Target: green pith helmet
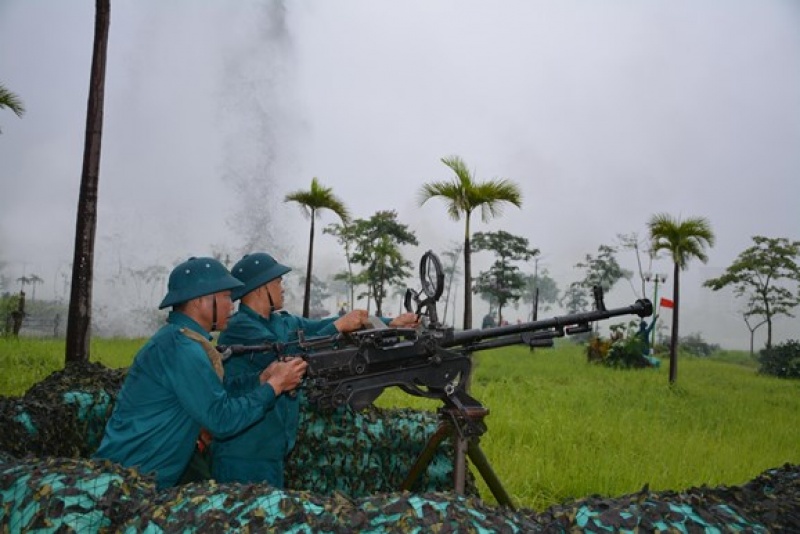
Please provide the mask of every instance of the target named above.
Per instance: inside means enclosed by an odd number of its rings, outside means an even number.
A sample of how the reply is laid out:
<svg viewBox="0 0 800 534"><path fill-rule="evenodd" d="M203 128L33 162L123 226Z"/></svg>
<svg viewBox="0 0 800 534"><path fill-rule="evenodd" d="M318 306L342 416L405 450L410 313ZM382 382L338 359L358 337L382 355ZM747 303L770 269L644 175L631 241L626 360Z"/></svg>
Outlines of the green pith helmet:
<svg viewBox="0 0 800 534"><path fill-rule="evenodd" d="M265 253L254 253L245 256L234 265L231 272L239 280L245 285L238 288L231 293L234 300L239 299L261 286L291 271L290 268L277 262L273 257Z"/></svg>
<svg viewBox="0 0 800 534"><path fill-rule="evenodd" d="M161 303L159 309L183 303L195 298L227 290L233 290L242 286L242 282L231 275L227 268L214 258L206 257L191 257L190 259L174 268L170 275L168 283L168 292Z"/></svg>

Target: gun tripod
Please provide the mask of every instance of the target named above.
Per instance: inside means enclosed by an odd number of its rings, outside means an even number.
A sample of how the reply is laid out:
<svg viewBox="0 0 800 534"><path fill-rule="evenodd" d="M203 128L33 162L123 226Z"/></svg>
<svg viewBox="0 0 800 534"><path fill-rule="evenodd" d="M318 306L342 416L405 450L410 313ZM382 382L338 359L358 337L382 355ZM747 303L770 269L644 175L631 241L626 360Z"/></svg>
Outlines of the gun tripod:
<svg viewBox="0 0 800 534"><path fill-rule="evenodd" d="M457 494L464 494L466 478L466 456L470 459L476 467L498 503L514 510L511 499L489 463L479 444L480 436L487 431L483 419L490 412L478 401L462 391L457 391L444 399L445 405L438 410L439 422L437 429L429 439L425 447L410 470L401 487L405 491L410 490L419 477L429 465L437 448L443 439L449 436L453 438L454 450L454 488Z"/></svg>

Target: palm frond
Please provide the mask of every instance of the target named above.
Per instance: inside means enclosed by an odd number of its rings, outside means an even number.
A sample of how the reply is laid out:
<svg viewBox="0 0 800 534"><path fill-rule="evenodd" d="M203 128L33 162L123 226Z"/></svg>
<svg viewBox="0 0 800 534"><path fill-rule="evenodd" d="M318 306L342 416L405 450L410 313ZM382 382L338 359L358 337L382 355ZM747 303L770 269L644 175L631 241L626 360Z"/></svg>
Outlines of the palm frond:
<svg viewBox="0 0 800 534"><path fill-rule="evenodd" d="M296 202L307 217L318 213L322 210L328 210L334 212L344 223L348 223L350 220L349 210L341 199L334 195L332 188L323 186L319 183L318 179L314 176L309 190L298 190L287 194L284 198L284 202Z"/></svg>
<svg viewBox="0 0 800 534"><path fill-rule="evenodd" d="M690 260L696 258L705 263L708 259L705 250L714 245L715 237L709 221L702 217L693 217L683 221L679 218L674 218L666 213L660 213L651 217L648 225L652 242L652 247L654 251L664 250L669 252L674 263L678 265L680 269L685 270Z"/></svg>
<svg viewBox="0 0 800 534"><path fill-rule="evenodd" d="M7 108L14 112L18 117L22 117L26 111L22 100L15 94L9 90L2 84L0 84L0 109Z"/></svg>

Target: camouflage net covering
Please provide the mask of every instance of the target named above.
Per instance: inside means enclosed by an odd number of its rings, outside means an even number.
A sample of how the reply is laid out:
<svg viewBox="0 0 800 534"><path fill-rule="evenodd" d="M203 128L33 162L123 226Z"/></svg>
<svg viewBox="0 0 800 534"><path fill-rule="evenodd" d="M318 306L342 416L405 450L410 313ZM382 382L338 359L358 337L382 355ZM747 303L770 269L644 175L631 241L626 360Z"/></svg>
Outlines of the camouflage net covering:
<svg viewBox="0 0 800 534"><path fill-rule="evenodd" d="M344 409L328 414L313 411L306 403L301 410L300 431L295 449L287 466L286 477L292 489L310 491L324 495L338 491L356 497L397 490L428 439L437 429L437 415L427 412L370 408L357 413ZM20 457L25 455L88 458L99 446L106 422L111 414L116 397L124 379L124 370L111 370L97 363L71 364L30 388L22 398L0 397L0 451ZM444 491L452 487L453 449L449 439L444 441L414 489L420 491ZM473 477L468 477L466 493L477 495Z"/></svg>
<svg viewBox="0 0 800 534"><path fill-rule="evenodd" d="M359 412L342 409L327 415L307 409L301 409L300 431L297 445L287 466L286 477L289 489L310 490L323 495L341 492L353 497L367 496L377 493L393 491L400 487L431 434L435 431L438 421L435 414L407 409L390 410L371 407ZM446 439L413 489L417 491L445 491L452 488L453 472L453 447L450 440ZM466 494L477 495L474 477L467 473Z"/></svg>
<svg viewBox="0 0 800 534"><path fill-rule="evenodd" d="M466 497L452 493L452 446L446 439L413 493L396 491L437 425L436 414L408 410L384 410L373 408L357 413L344 410L326 415L303 409L297 446L287 467L288 490L280 490L261 484L194 483L158 492L151 476L107 462L86 459L96 448L125 374L94 363L68 366L33 387L21 398L0 398L0 532L251 532L268 530L280 532L577 532L800 532L800 466L788 464L765 472L743 486L693 488L680 492L642 492L615 498L594 496L557 505L543 512L489 507L478 498L473 477L468 478Z"/></svg>
<svg viewBox="0 0 800 534"><path fill-rule="evenodd" d="M533 515L539 523L559 531L569 531L576 528L593 532L749 532L757 533L776 532L800 532L800 465L786 464L780 468L768 470L743 486L697 487L681 492L651 492L645 487L641 492L617 498L592 497L551 507L543 513Z"/></svg>
<svg viewBox="0 0 800 534"><path fill-rule="evenodd" d="M119 525L119 521L130 516L135 506L154 497L156 487L154 478L143 476L133 469L126 469L111 463L77 459L28 457L24 459L0 464L0 529L4 532L26 532L39 529L43 532L93 532L114 531Z"/></svg>
<svg viewBox="0 0 800 534"><path fill-rule="evenodd" d="M190 484L163 492L151 505L136 511L136 516L122 527L121 532L257 532L261 531L323 533L382 532L530 532L536 526L523 517L506 510L490 508L475 498L458 497L452 494L418 494L406 493L384 494L355 500L338 493L326 498L313 493L269 488L262 485L217 484L213 483Z"/></svg>
<svg viewBox="0 0 800 534"><path fill-rule="evenodd" d="M0 450L19 456L30 453L41 456L88 457L97 449L102 438L106 422L112 411L114 401L124 379L125 370L113 370L96 363L70 364L65 369L52 374L29 389L22 398L0 397Z"/></svg>

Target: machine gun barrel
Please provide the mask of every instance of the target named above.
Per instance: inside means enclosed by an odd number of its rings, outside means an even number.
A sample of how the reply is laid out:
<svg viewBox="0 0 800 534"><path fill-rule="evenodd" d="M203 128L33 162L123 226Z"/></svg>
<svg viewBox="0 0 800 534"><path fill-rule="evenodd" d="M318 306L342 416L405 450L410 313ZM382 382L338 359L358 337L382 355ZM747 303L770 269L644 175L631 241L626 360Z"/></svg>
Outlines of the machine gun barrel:
<svg viewBox="0 0 800 534"><path fill-rule="evenodd" d="M524 343L533 344L538 340L547 339L589 331L589 323L623 315L637 315L642 318L651 316L653 312L652 303L647 299L639 299L633 305L621 308L596 310L518 324L481 329L473 329L465 331L455 332L440 341L443 348L459 348L465 351L473 351Z"/></svg>

